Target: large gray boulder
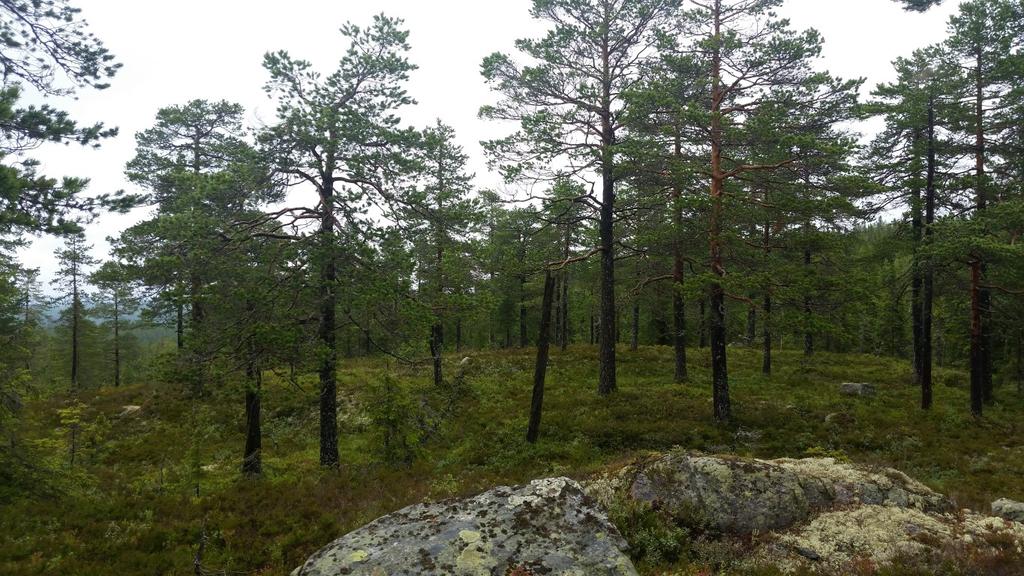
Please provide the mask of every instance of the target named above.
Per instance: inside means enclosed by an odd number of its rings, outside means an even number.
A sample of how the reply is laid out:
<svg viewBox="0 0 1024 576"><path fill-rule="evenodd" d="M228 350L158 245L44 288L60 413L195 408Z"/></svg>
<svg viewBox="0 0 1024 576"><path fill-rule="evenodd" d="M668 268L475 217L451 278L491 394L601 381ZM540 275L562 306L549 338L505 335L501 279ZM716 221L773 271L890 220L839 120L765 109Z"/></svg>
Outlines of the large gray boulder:
<svg viewBox="0 0 1024 576"><path fill-rule="evenodd" d="M1002 518L1019 522L1024 522L1024 503L1002 498L993 502L991 505L993 515Z"/></svg>
<svg viewBox="0 0 1024 576"><path fill-rule="evenodd" d="M392 576L416 575L499 576L518 574L620 576L636 576L635 568L624 552L627 545L605 514L575 481L564 478L534 480L526 486L495 488L472 498L413 505L378 519L336 540L316 553L291 574L295 576L383 575Z"/></svg>
<svg viewBox="0 0 1024 576"><path fill-rule="evenodd" d="M806 520L818 512L856 505L887 505L933 512L948 510L951 506L946 498L896 470L861 467L826 458L764 460L708 455L677 450L648 460L640 461L620 471L588 483L586 490L605 505L611 505L615 498L627 498L646 503L669 514L678 521L732 534L747 534L783 529Z"/></svg>

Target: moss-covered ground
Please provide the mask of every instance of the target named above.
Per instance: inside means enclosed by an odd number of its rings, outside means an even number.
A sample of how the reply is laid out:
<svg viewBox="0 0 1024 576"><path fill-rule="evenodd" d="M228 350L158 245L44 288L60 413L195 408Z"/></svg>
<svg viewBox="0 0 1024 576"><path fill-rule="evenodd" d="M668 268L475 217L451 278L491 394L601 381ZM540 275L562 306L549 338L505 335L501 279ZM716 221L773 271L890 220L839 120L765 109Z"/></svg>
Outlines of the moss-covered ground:
<svg viewBox="0 0 1024 576"><path fill-rule="evenodd" d="M428 367L409 368L381 359L343 360L340 374L341 471L319 470L316 383L312 375L291 383L269 371L264 377L264 477L254 480L240 477L244 408L240 386L220 386L195 402L177 386L161 382L81 392L75 401L67 394L42 395L27 402L16 436L37 469L30 484L0 486L0 574L47 574L192 574L199 541L204 541L201 564L206 574L286 574L320 546L376 517L421 500L473 493L493 486L560 474L580 478L641 453L674 447L772 458L827 454L899 468L965 506L983 510L997 497L1024 498L1024 402L1010 385L997 390L998 401L980 421L970 417L964 373L939 368L933 411L921 412L907 361L868 356L819 354L807 360L797 352L779 352L773 377L762 377L758 352L734 347L729 356L735 422L726 426L712 423L708 351L690 350L690 382L673 384L671 349L653 346L619 353L619 390L608 398L596 394L596 350L584 346L552 352L540 442L533 446L524 442L534 351L472 351L450 359L449 372L462 355L472 357L467 380L473 392L408 464L387 464L383 457L383 433L373 416L386 373L406 395L405 411L416 411L418 394L428 389ZM840 396L839 382L874 383L879 393L871 399ZM677 573L713 573L700 557L689 556L676 564ZM143 407L139 415L118 417L127 404ZM75 431L75 464L70 464L71 429ZM659 567L646 567L647 573L663 573Z"/></svg>

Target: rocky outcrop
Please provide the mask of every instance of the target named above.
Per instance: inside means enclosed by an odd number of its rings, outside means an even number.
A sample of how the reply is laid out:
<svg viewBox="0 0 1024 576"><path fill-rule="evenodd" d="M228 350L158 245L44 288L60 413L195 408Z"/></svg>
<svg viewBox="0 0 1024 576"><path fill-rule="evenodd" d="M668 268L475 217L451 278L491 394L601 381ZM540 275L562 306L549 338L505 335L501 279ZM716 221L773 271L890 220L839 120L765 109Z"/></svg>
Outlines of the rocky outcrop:
<svg viewBox="0 0 1024 576"><path fill-rule="evenodd" d="M611 510L629 526L630 513L650 514L674 528L684 525L692 530L669 531L674 539L689 534L700 540L718 538L744 549L742 563L777 566L788 572L847 574L908 559L924 571L949 561L1000 561L1013 567L1024 562L1024 524L1008 519L1024 507L1008 499L993 503L993 511L1008 518L988 517L966 510L955 511L948 499L897 470L856 465L827 458L762 460L677 451L645 458L585 483L584 487L566 478L537 480L525 486L496 488L471 498L415 505L380 518L324 547L293 572L293 576L412 575L534 576L541 575L629 576L638 574L626 554L627 542L609 521L605 510Z"/></svg>
<svg viewBox="0 0 1024 576"><path fill-rule="evenodd" d="M997 553L1009 547L1018 554L1024 552L1024 524L964 511L959 514L927 513L918 509L894 506L866 505L822 514L800 528L779 535L759 553L760 560L791 570L816 568L833 573L849 573L856 563L878 566L889 564L896 560L915 562L932 561L968 549L972 555Z"/></svg>
<svg viewBox="0 0 1024 576"><path fill-rule="evenodd" d="M625 553L626 543L604 513L576 482L565 478L535 480L526 486L495 488L472 498L414 505L385 516L340 538L319 551L293 572L293 576L386 575L439 575L479 576L512 574L631 576L637 573Z"/></svg>
<svg viewBox="0 0 1024 576"><path fill-rule="evenodd" d="M1002 498L993 502L991 505L993 515L1002 518L1019 522L1024 522L1024 503Z"/></svg>
<svg viewBox="0 0 1024 576"><path fill-rule="evenodd" d="M678 450L647 460L641 461L588 484L588 491L607 506L615 497L627 497L650 505L669 514L679 522L731 534L748 534L783 529L803 521L822 511L854 505L886 505L913 508L928 512L946 511L952 507L946 498L896 470L859 467L826 458L764 460L706 455Z"/></svg>

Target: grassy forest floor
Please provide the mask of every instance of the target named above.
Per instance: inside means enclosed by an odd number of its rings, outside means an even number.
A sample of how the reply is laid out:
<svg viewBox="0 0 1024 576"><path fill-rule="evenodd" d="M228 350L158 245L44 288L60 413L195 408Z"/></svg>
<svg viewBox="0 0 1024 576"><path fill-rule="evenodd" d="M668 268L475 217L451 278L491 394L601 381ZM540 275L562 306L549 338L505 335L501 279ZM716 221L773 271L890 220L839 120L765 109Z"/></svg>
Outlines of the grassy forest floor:
<svg viewBox="0 0 1024 576"><path fill-rule="evenodd" d="M200 534L206 534L202 565L211 574L286 574L327 542L379 516L420 500L475 493L491 486L556 475L582 477L642 453L674 447L765 457L839 455L857 462L897 467L966 506L984 510L995 497L1024 498L1024 402L1009 385L996 391L1000 400L980 422L969 417L965 374L939 368L933 411L922 413L906 361L867 356L819 354L807 361L797 352L779 352L773 378L761 377L759 352L734 348L729 356L736 422L728 427L712 424L708 351L690 350L691 382L673 385L671 348L649 347L619 354L619 391L607 399L596 394L597 366L594 349L574 346L567 352L552 351L540 441L533 447L524 442L534 355L533 350L472 352L468 381L474 393L408 467L382 464L381 433L368 415L367 383L383 381L386 372L414 396L429 387L427 366L412 370L380 359L345 360L340 375L341 472L318 470L316 387L314 376L300 379L301 390L268 372L264 382L264 478L245 481L239 473L244 411L240 387L213 390L202 401L192 402L179 388L158 383L82 392L78 410L66 394L30 400L21 421L20 442L63 474L43 474L29 496L7 494L0 507L0 574L191 574ZM875 398L840 397L838 382L871 382L879 388ZM76 465L69 470L68 429L78 419ZM698 573L700 559L687 558L680 573ZM126 404L142 406L139 416L118 417ZM195 470L199 470L199 497L194 496Z"/></svg>

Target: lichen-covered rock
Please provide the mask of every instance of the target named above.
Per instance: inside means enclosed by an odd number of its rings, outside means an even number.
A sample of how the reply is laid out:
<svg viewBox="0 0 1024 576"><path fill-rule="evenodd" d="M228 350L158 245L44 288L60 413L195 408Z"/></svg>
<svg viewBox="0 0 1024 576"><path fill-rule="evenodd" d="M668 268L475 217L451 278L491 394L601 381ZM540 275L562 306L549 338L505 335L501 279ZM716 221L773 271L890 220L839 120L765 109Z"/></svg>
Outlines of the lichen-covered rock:
<svg viewBox="0 0 1024 576"><path fill-rule="evenodd" d="M616 498L631 498L667 512L681 522L698 525L726 533L745 534L786 528L807 519L814 513L842 506L873 504L913 508L928 512L949 510L950 504L946 498L900 472L892 469L874 469L841 463L832 458L761 460L746 458L713 456L676 450L667 454L639 462L587 484L587 492L607 506Z"/></svg>
<svg viewBox="0 0 1024 576"><path fill-rule="evenodd" d="M821 509L859 504L872 505L883 505L917 509L927 512L944 512L952 509L952 504L947 498L901 472L890 468L873 468L840 462L832 458L807 458L803 459L777 459L768 462L794 472L800 479L801 485L811 507Z"/></svg>
<svg viewBox="0 0 1024 576"><path fill-rule="evenodd" d="M605 514L577 483L564 477L534 481L524 486L495 488L472 498L414 505L380 518L340 538L319 551L293 572L293 576L385 575L390 576L435 575L484 576L515 574L532 574L586 576L632 576L637 573L624 551L627 545Z"/></svg>
<svg viewBox="0 0 1024 576"><path fill-rule="evenodd" d="M775 544L761 549L761 561L768 561L790 571L803 567L817 567L833 573L844 573L854 561L868 561L877 567L898 560L929 558L967 548L976 552L1013 546L1018 554L1024 550L1024 524L983 516L967 511L959 515L927 513L918 509L889 506L867 505L821 514L799 529L778 536Z"/></svg>
<svg viewBox="0 0 1024 576"><path fill-rule="evenodd" d="M1002 498L993 502L991 505L993 515L1002 518L1019 522L1024 522L1024 503Z"/></svg>

